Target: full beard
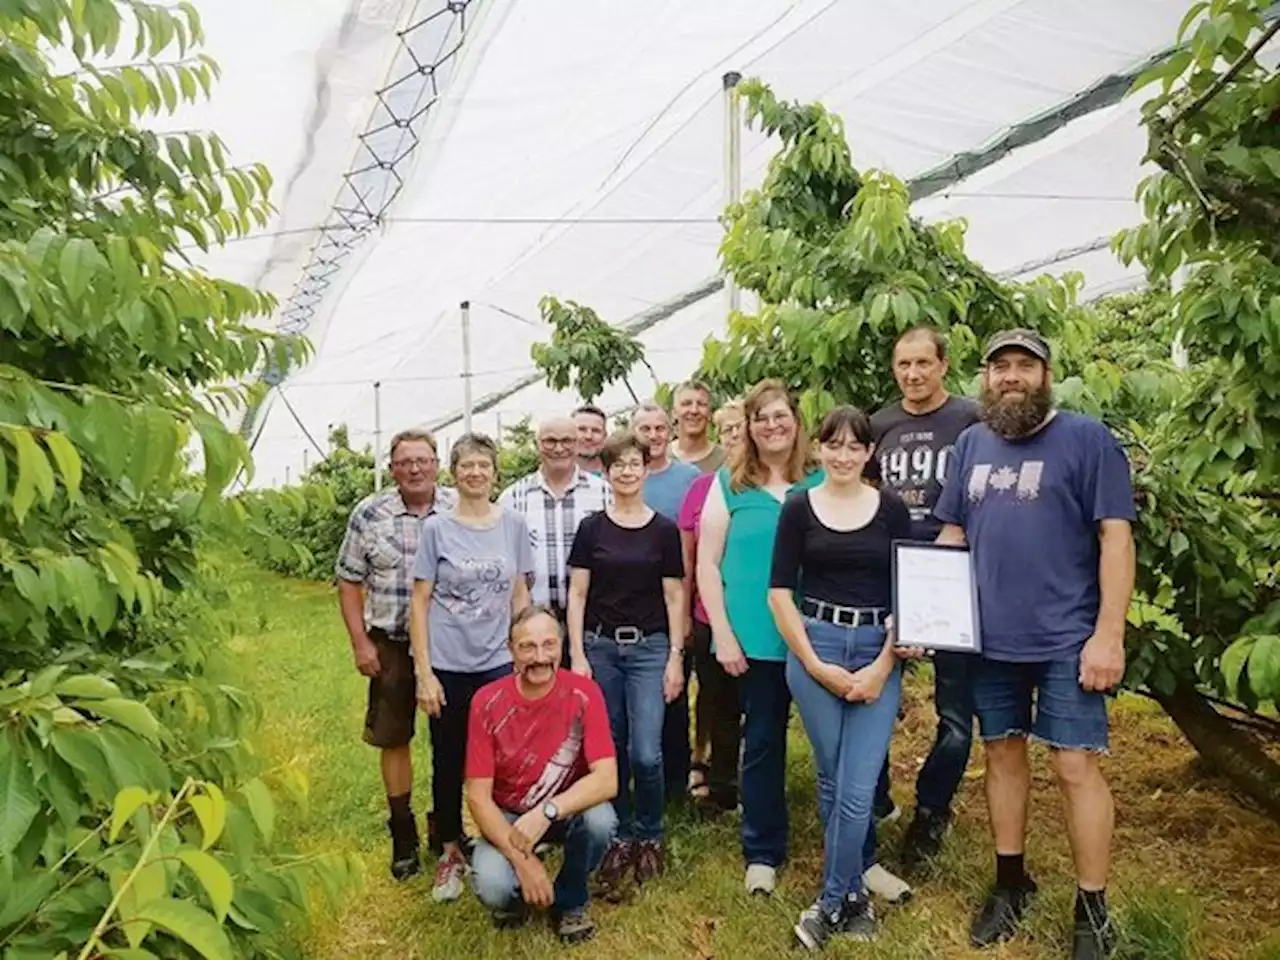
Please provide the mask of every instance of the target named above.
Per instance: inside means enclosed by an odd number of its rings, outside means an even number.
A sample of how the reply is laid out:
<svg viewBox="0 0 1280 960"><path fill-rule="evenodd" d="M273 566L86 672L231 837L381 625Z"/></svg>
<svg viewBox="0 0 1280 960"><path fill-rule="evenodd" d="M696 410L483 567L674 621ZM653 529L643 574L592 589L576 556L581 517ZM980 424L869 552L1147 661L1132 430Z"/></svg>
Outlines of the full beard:
<svg viewBox="0 0 1280 960"><path fill-rule="evenodd" d="M984 386L981 393L982 421L997 435L1007 440L1021 439L1029 435L1042 425L1052 409L1052 389L1046 386L1029 392L1025 399L1018 401L1005 400L991 388Z"/></svg>

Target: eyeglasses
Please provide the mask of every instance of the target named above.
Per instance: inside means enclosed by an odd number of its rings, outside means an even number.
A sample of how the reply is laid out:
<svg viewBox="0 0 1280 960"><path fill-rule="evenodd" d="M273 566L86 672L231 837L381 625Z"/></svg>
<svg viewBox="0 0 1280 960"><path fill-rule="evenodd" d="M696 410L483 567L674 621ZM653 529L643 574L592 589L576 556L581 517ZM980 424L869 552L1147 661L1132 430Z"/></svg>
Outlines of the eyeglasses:
<svg viewBox="0 0 1280 960"><path fill-rule="evenodd" d="M793 415L788 411L783 412L778 412L768 416L757 414L752 417L752 423L759 425L782 425L788 423L793 419Z"/></svg>
<svg viewBox="0 0 1280 960"><path fill-rule="evenodd" d="M425 470L439 463L436 458L408 458L406 459L398 459L392 461L392 467L398 469L415 469Z"/></svg>
<svg viewBox="0 0 1280 960"><path fill-rule="evenodd" d="M539 441L540 445L550 449L558 446L563 447L571 447L575 446L577 442L576 438L554 437L544 437Z"/></svg>

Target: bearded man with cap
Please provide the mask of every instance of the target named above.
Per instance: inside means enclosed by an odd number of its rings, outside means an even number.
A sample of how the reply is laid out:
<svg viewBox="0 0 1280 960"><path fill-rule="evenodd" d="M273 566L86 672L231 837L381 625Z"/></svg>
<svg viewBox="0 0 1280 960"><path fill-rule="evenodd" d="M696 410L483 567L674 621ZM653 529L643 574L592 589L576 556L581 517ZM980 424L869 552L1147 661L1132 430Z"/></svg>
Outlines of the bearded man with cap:
<svg viewBox="0 0 1280 960"><path fill-rule="evenodd" d="M1116 940L1105 899L1115 807L1098 759L1108 748L1107 693L1120 683L1125 670L1124 630L1136 570L1131 527L1135 514L1129 464L1119 442L1100 421L1053 408L1050 345L1034 331L1016 328L993 335L982 355L982 421L961 434L935 515L944 525L937 542L970 546L978 595L983 650L974 672L974 703L986 754L986 791L996 852L996 882L970 929L973 944L987 946L1012 937L1036 886L1023 865L1030 777L1027 737L1047 745L1062 794L1077 880L1072 960L1092 960L1110 955Z"/></svg>

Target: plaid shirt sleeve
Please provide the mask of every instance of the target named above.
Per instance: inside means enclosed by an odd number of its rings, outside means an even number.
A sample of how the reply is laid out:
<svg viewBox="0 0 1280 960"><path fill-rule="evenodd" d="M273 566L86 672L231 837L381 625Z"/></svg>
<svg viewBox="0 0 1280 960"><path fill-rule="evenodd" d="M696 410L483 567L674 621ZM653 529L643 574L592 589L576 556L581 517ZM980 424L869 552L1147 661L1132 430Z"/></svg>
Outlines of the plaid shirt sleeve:
<svg viewBox="0 0 1280 960"><path fill-rule="evenodd" d="M366 522L366 503L362 502L353 511L348 523L346 533L339 551L335 566L335 572L338 579L360 583L366 580L369 568L364 541Z"/></svg>

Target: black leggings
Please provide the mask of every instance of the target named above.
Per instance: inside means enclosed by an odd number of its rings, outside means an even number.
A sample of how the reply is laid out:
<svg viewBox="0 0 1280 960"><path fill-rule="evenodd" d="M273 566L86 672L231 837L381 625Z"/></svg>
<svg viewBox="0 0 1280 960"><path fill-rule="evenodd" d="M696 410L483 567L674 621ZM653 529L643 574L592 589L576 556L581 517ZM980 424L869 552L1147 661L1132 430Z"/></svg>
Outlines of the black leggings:
<svg viewBox="0 0 1280 960"><path fill-rule="evenodd" d="M481 687L511 673L511 664L475 674L436 670L435 674L443 689L445 701L439 716L429 720L429 729L432 752L433 835L429 838L433 849L439 849L440 844L460 842L463 834L462 802L468 721L472 700Z"/></svg>

